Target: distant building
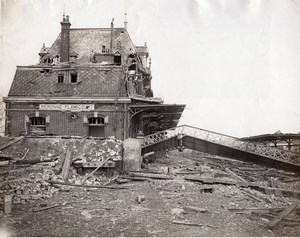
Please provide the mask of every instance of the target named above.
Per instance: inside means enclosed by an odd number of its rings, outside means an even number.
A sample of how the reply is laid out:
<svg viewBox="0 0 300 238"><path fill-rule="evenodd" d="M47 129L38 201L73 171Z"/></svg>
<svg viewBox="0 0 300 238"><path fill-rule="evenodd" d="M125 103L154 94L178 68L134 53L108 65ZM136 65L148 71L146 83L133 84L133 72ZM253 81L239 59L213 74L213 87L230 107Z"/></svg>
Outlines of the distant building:
<svg viewBox="0 0 300 238"><path fill-rule="evenodd" d="M127 31L127 21L124 28L114 28L113 20L110 28L70 28L69 16L64 16L61 25L61 32L51 47L43 46L39 54L40 59L38 64L29 66L18 66L8 96L4 100L6 104L6 135L12 136L27 135L68 135L105 137L114 136L119 139L123 139L136 136L141 130L145 135L176 126L186 105L165 105L160 98L154 98L151 86L151 63L148 59L149 55L147 46L134 46Z"/></svg>

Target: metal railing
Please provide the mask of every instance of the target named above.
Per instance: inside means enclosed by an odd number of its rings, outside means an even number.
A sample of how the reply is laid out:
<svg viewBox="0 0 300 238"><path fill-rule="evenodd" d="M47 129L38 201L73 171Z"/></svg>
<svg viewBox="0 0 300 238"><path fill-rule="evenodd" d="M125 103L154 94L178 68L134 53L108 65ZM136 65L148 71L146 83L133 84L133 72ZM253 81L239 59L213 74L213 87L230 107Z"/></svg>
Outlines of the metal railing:
<svg viewBox="0 0 300 238"><path fill-rule="evenodd" d="M276 160L296 165L300 165L300 154L293 152L280 149L251 142L242 141L238 138L206 130L186 125L182 125L166 130L162 131L146 136L143 141L142 148L161 142L180 135L185 136L189 136L210 142L226 146L243 151L270 158Z"/></svg>

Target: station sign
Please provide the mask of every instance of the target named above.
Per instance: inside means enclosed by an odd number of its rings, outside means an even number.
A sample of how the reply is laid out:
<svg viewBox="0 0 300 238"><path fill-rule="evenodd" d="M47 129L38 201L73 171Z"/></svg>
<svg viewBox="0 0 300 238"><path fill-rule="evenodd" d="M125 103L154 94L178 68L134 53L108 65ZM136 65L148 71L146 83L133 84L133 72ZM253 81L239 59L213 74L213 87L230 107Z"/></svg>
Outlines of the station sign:
<svg viewBox="0 0 300 238"><path fill-rule="evenodd" d="M93 104L39 104L39 109L42 110L50 110L67 111L91 111L95 110L95 105Z"/></svg>

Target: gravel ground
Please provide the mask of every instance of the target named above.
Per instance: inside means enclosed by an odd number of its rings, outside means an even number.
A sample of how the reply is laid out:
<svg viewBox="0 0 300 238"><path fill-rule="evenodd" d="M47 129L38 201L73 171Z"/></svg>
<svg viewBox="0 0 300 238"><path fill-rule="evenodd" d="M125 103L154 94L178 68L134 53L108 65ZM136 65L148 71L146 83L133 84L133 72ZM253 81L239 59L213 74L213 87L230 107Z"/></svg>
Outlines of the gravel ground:
<svg viewBox="0 0 300 238"><path fill-rule="evenodd" d="M298 199L258 194L267 200L259 201L246 195L241 187L215 184L205 185L184 180L185 175L181 174L176 176L173 180L152 180L138 182L134 181L115 186L125 186L129 189L89 189L77 187L65 187L54 193L52 197L29 201L24 204L13 204L13 212L9 215L1 214L0 223L0 237L13 236L109 236L227 236L300 236L300 222L291 226L286 226L284 222L280 222L276 227L271 230L266 226L270 219L253 214L238 214L231 212L227 208L267 208L286 207ZM166 167L171 167L173 171L197 171L204 176L231 177L221 170L224 166L232 168L251 166L249 164L228 160L216 160L206 159L199 153L188 151L181 153L175 151L169 153L167 157L161 157L151 164L147 164L147 170L156 170ZM257 176L260 182L267 183L268 175L262 176L262 167L257 166L257 173L252 170L252 179ZM197 212L185 209L188 205L206 210L206 212ZM289 214L291 219L300 221L299 214ZM278 171L270 169L268 174L273 173L281 178ZM189 225L175 224L175 220L191 224ZM35 211L52 205L56 206L45 210ZM213 188L208 192L202 192L204 188ZM297 188L297 182L288 184ZM138 196L144 196L141 202L138 202ZM291 176L294 180L299 177ZM260 179L266 177L265 181Z"/></svg>

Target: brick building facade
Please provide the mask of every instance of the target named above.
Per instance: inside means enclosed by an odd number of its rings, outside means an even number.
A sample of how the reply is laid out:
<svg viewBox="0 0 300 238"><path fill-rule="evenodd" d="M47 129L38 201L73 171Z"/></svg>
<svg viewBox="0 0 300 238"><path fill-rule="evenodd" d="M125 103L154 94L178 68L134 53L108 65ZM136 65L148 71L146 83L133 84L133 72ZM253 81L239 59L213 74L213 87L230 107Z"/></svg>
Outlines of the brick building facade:
<svg viewBox="0 0 300 238"><path fill-rule="evenodd" d="M18 66L8 96L4 100L6 104L6 135L16 136L21 135L68 135L106 137L113 136L119 139L123 139L136 136L137 132L141 131L146 134L176 126L183 110L186 105L165 105L160 98L154 98L151 86L151 73L150 68L151 64L148 60L148 46L135 46L132 42L126 28L114 28L113 20L110 28L71 28L68 16L64 16L61 25L61 32L51 47L43 47L39 53L40 59L39 64L28 66Z"/></svg>

